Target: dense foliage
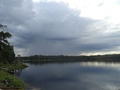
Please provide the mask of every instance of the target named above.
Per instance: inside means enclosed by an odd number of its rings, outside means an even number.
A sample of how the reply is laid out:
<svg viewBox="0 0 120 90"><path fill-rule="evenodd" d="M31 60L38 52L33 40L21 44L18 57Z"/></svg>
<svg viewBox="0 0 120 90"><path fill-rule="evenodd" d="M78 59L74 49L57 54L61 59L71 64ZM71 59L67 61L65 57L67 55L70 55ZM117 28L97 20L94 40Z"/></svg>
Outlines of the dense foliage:
<svg viewBox="0 0 120 90"><path fill-rule="evenodd" d="M15 54L14 55L13 45L12 47L8 41L8 38L11 38L12 35L8 32L4 31L3 27L5 26L0 24L0 31L1 29L0 34L0 62L5 63L10 63L10 64L14 62Z"/></svg>

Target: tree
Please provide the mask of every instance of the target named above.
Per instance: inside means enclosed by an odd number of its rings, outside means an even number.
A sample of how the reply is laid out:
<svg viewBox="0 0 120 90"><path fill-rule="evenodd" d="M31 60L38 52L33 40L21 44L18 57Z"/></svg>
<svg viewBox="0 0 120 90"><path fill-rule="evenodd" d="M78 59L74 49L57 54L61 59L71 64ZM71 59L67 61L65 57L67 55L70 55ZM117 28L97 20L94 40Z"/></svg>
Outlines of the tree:
<svg viewBox="0 0 120 90"><path fill-rule="evenodd" d="M8 32L5 32L1 31L0 34L0 43L1 47L0 45L0 50L4 49L6 46L6 45L10 45L10 44L7 39L8 37L9 39L12 35Z"/></svg>
<svg viewBox="0 0 120 90"><path fill-rule="evenodd" d="M7 25L2 25L0 22L0 29L1 27L4 31L4 27L7 27Z"/></svg>
<svg viewBox="0 0 120 90"><path fill-rule="evenodd" d="M3 30L0 32L0 61L4 63L13 63L14 62L15 54L14 54L13 46L11 46L7 39L10 38L13 36L9 32L5 32L4 27L7 27L7 26L0 24L0 27ZM3 31L4 30L4 31Z"/></svg>

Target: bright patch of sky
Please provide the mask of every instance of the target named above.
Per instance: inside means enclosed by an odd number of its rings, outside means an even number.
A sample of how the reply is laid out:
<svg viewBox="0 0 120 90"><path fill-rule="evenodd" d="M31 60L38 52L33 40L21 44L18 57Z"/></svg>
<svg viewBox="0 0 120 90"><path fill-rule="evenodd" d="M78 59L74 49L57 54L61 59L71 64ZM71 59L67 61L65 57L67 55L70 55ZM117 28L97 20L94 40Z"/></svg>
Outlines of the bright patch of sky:
<svg viewBox="0 0 120 90"><path fill-rule="evenodd" d="M120 14L119 12L120 10L120 0L32 0L35 2L41 2L39 1L44 2L48 2L52 1L59 2L63 2L69 5L69 7L77 10L80 10L80 16L87 17L95 19L104 19L111 18L110 21L113 22L117 23L119 21L120 23L120 16L119 18Z"/></svg>
<svg viewBox="0 0 120 90"><path fill-rule="evenodd" d="M114 25L112 24L119 25L120 23L120 0L33 0L33 1L38 3L39 2L52 2L50 1L58 2L62 2L66 3L69 7L78 11L80 11L80 16L82 17L86 17L91 18L97 20L101 20L109 24ZM117 30L115 30L106 30L106 32L113 32Z"/></svg>

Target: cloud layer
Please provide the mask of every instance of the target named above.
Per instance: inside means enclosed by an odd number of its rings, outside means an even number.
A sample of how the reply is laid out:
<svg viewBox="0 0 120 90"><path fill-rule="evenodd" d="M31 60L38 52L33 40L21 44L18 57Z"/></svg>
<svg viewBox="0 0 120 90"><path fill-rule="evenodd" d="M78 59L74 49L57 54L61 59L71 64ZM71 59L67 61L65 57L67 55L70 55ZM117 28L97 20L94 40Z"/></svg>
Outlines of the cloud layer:
<svg viewBox="0 0 120 90"><path fill-rule="evenodd" d="M101 53L110 52L118 53L120 49L119 45L120 45L119 39L120 37L119 33L120 31L119 22L115 23L109 22L111 19L111 17L104 17L104 19L94 19L89 17L83 16L83 10L72 8L68 4L63 2L49 1L34 2L31 0L9 0L11 1L5 0L0 0L0 23L8 25L7 31L11 32L13 36L13 38L9 41L14 45L16 54L27 55L37 54L52 55L76 55L92 53L96 53L101 52ZM105 2L101 3L101 2L97 4L100 8L104 3ZM89 11L91 14L92 12Z"/></svg>

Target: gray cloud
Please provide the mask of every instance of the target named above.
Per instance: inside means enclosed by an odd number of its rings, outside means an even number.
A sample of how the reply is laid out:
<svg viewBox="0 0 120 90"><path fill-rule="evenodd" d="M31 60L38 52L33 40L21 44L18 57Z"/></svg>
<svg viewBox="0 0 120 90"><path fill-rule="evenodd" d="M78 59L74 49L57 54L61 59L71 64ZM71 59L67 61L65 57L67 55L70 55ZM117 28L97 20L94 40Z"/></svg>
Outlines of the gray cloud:
<svg viewBox="0 0 120 90"><path fill-rule="evenodd" d="M68 5L67 5L62 2L45 2L33 3L32 0L18 0L20 1L14 0L9 0L11 1L5 0L0 0L1 5L0 12L0 22L8 25L8 29L7 30L11 32L13 36L13 37L10 41L15 47L17 49L27 49L28 52L23 52L23 54L29 54L27 55L36 54L43 54L47 55L58 54L62 54L77 55L84 52L88 52L106 50L113 49L114 47L118 47L120 43L119 43L118 39L120 38L119 35L119 28L117 25L112 25L112 26L102 21L98 20L93 20L89 18L81 17L80 16L80 12L76 10L69 8ZM118 31L114 31L112 34L111 30L118 30ZM16 53L19 54L19 51L18 53L16 49ZM113 40L116 43L112 43Z"/></svg>

